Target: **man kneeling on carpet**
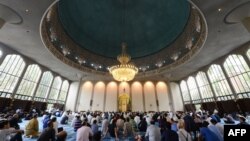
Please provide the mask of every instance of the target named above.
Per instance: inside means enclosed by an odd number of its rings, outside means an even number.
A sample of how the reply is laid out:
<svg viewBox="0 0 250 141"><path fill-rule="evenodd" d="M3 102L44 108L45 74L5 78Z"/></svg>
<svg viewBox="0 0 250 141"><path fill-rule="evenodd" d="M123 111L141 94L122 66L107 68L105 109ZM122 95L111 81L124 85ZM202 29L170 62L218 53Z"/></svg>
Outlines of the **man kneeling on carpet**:
<svg viewBox="0 0 250 141"><path fill-rule="evenodd" d="M39 129L39 124L37 118L37 114L34 114L33 117L28 123L25 128L25 136L28 137L32 138L40 136L39 135L39 131L38 133Z"/></svg>

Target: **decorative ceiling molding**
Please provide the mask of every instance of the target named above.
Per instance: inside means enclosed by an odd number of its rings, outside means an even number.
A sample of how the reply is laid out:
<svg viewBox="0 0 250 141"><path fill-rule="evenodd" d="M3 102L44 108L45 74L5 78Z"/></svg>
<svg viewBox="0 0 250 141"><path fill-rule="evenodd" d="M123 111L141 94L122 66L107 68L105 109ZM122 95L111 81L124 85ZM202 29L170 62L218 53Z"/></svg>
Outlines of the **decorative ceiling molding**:
<svg viewBox="0 0 250 141"><path fill-rule="evenodd" d="M206 22L204 17L200 10L191 2L190 16L185 28L181 35L169 46L154 54L140 58L132 59L135 65L140 68L139 75L138 73L137 78L141 78L146 76L150 76L164 73L177 67L185 63L198 53L203 46L206 40L208 31ZM41 21L40 30L41 37L45 47L57 58L63 62L73 67L85 72L108 76L109 76L108 67L118 63L115 59L103 57L96 54L90 52L78 46L67 34L64 30L58 18L57 5L55 1L48 9L44 15Z"/></svg>

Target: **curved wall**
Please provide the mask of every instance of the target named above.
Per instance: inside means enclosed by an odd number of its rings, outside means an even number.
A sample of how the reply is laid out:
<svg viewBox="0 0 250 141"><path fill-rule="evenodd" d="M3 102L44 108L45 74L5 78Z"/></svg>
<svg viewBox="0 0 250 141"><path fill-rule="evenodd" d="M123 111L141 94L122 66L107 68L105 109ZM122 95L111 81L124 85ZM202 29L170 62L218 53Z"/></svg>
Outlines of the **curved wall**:
<svg viewBox="0 0 250 141"><path fill-rule="evenodd" d="M125 93L130 96L131 100L132 111L169 111L173 108L171 108L169 89L166 83L162 81L156 82L150 81L142 82L136 81L131 83L125 82L118 83L113 81L109 82L98 81L98 82L85 81L81 85L79 95L77 100L76 111L85 111L89 110L94 111L118 111L118 98L121 94Z"/></svg>

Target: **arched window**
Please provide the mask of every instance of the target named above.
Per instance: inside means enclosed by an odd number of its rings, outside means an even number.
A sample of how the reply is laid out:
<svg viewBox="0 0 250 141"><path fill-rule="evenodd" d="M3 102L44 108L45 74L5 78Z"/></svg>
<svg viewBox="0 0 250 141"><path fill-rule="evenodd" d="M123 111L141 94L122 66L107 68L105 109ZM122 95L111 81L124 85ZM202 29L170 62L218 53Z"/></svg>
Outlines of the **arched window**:
<svg viewBox="0 0 250 141"><path fill-rule="evenodd" d="M13 92L14 88L15 88L18 81L23 71L25 66L25 62L23 60L20 55L7 55L4 60L0 67L0 96L3 97L10 97Z"/></svg>
<svg viewBox="0 0 250 141"><path fill-rule="evenodd" d="M15 96L15 98L22 99L31 99L34 94L34 91L36 87L41 74L41 70L37 64L31 64L33 65L29 65L20 84L18 88L17 92ZM23 96L24 95L26 96Z"/></svg>
<svg viewBox="0 0 250 141"><path fill-rule="evenodd" d="M250 94L249 94L245 92L250 92L250 71L249 67L244 59L241 55L230 55L226 60L223 65L234 88L240 99L241 98L245 98L250 97Z"/></svg>
<svg viewBox="0 0 250 141"><path fill-rule="evenodd" d="M187 83L189 90L190 95L193 102L194 103L200 103L201 101L199 94L199 92L194 78L190 76L187 81Z"/></svg>
<svg viewBox="0 0 250 141"><path fill-rule="evenodd" d="M205 73L203 72L198 72L197 76L196 77L197 84L199 88L201 95L202 98L204 102L209 102L214 101L212 90L209 83Z"/></svg>
<svg viewBox="0 0 250 141"><path fill-rule="evenodd" d="M220 66L218 65L212 64L214 65L211 65L208 71L208 76L210 80L215 93L218 100L225 100L234 99L232 92L228 83L222 70Z"/></svg>
<svg viewBox="0 0 250 141"><path fill-rule="evenodd" d="M52 85L51 90L49 94L48 101L50 103L55 103L59 93L59 91L61 87L62 81L61 77L58 76L56 77L55 78Z"/></svg>
<svg viewBox="0 0 250 141"><path fill-rule="evenodd" d="M59 98L58 99L60 103L64 104L64 103L66 99L69 87L69 82L66 80L64 80L60 91Z"/></svg>
<svg viewBox="0 0 250 141"><path fill-rule="evenodd" d="M183 98L184 102L184 104L188 104L191 103L190 100L189 91L186 83L183 79L180 84L180 86Z"/></svg>
<svg viewBox="0 0 250 141"><path fill-rule="evenodd" d="M43 73L42 77L37 90L34 100L39 101L44 101L44 98L45 100L47 95L48 95L51 85L53 78L53 76L51 72L49 71L47 71Z"/></svg>

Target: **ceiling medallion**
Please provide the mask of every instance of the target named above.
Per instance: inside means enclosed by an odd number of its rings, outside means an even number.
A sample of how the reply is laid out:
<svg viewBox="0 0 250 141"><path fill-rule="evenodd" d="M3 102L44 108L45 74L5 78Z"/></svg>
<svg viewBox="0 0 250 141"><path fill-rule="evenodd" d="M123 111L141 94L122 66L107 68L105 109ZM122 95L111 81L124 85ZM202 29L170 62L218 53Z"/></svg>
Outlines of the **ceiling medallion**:
<svg viewBox="0 0 250 141"><path fill-rule="evenodd" d="M109 71L112 75L115 80L120 81L129 81L133 80L135 76L138 72L138 68L134 65L128 62L132 59L131 58L126 52L126 44L124 43L122 43L122 52L121 54L117 56L117 59L120 63L120 65L116 65L109 68Z"/></svg>

